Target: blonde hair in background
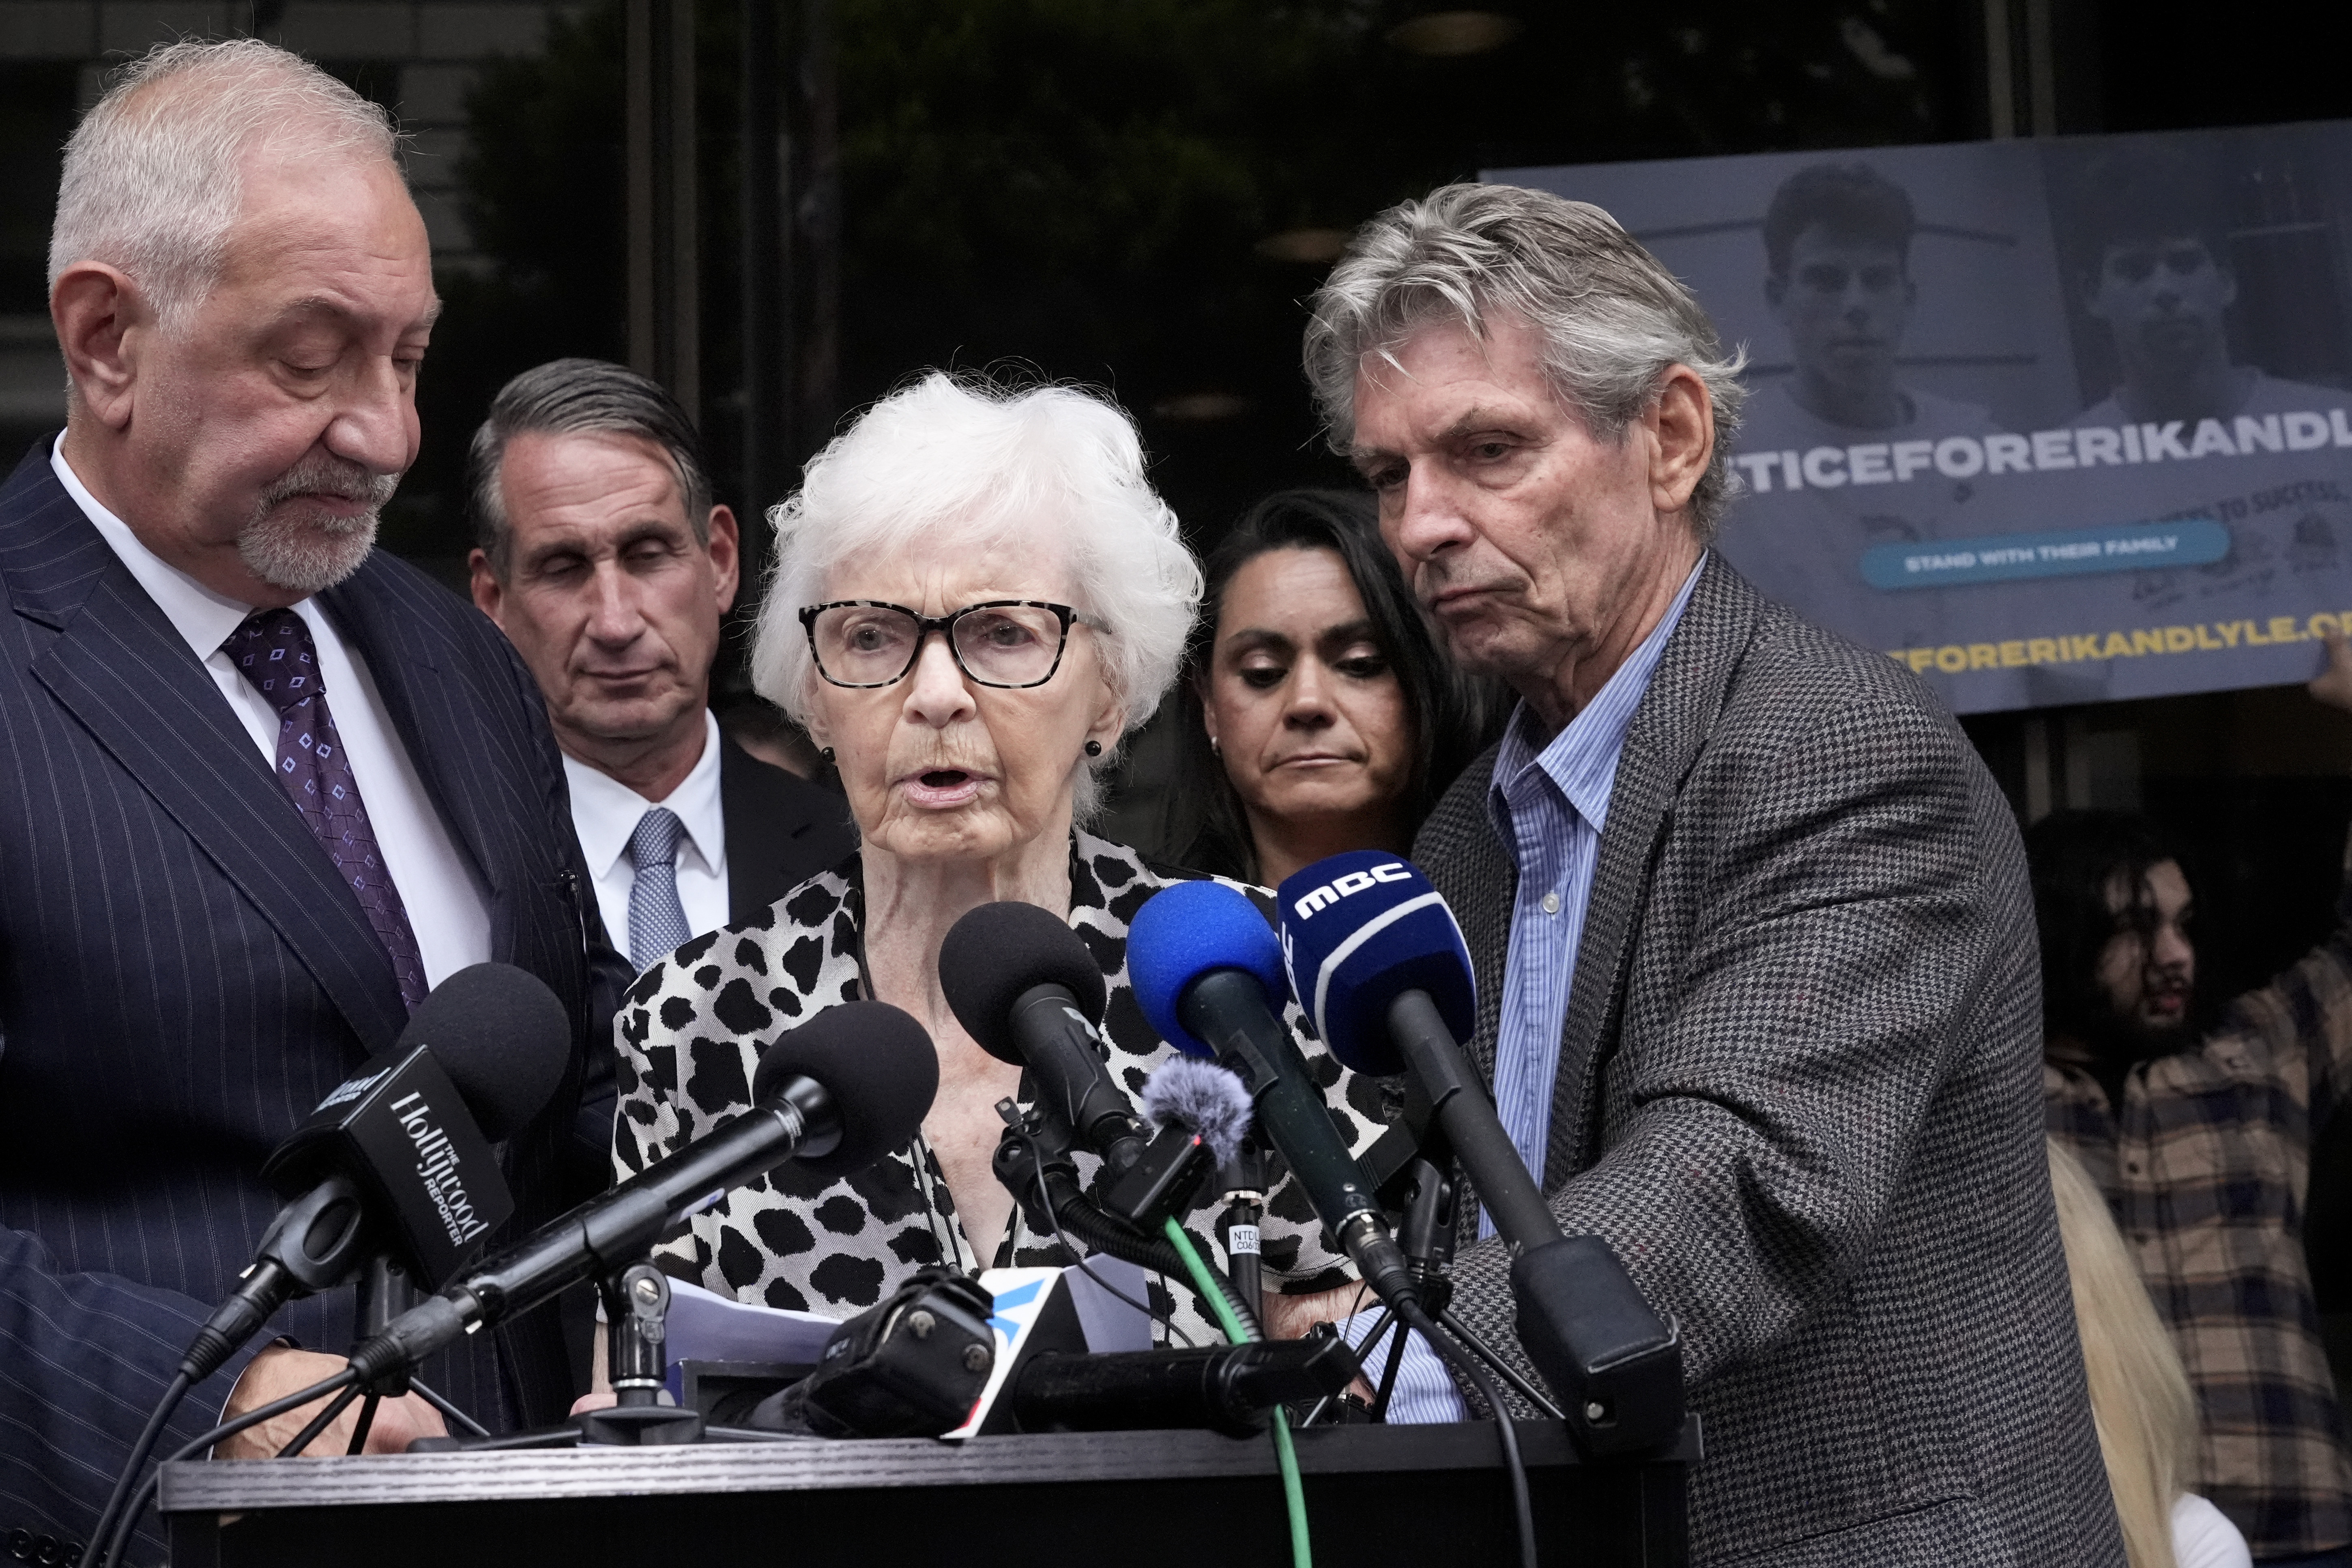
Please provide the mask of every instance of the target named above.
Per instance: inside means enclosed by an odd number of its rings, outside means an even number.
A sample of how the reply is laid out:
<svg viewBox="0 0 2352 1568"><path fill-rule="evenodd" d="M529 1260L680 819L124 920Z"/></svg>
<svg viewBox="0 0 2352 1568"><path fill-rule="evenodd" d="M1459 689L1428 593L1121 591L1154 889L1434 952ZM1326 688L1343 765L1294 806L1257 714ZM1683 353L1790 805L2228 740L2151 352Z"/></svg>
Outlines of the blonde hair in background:
<svg viewBox="0 0 2352 1568"><path fill-rule="evenodd" d="M99 260L131 277L166 331L178 331L217 278L243 199L242 163L247 151L268 141L299 148L305 158L377 157L396 165L396 134L385 111L301 57L257 39L187 40L157 47L115 72L106 92L81 120L66 147L48 258L49 285L77 262Z"/></svg>
<svg viewBox="0 0 2352 1568"><path fill-rule="evenodd" d="M2049 1163L2095 1426L2132 1568L2177 1568L2171 1535L2171 1507L2191 1482L2198 1438L2198 1407L2184 1368L2099 1191L2075 1156L2052 1141Z"/></svg>

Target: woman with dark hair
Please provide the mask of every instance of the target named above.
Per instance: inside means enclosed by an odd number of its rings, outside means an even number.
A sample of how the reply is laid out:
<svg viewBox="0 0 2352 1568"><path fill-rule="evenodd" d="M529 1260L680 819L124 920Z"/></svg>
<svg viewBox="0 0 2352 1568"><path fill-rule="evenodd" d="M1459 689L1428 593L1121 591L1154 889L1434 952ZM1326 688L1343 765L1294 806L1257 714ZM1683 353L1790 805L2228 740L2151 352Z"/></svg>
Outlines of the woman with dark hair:
<svg viewBox="0 0 2352 1568"><path fill-rule="evenodd" d="M1204 605L1180 687L1184 710L1181 803L1198 816L1174 836L1181 863L1271 886L1314 860L1351 848L1390 849L1404 855L1430 805L1483 744L1492 704L1483 686L1456 676L1436 647L1396 564L1379 537L1373 498L1342 491L1299 489L1274 493L1252 506L1208 560Z"/></svg>

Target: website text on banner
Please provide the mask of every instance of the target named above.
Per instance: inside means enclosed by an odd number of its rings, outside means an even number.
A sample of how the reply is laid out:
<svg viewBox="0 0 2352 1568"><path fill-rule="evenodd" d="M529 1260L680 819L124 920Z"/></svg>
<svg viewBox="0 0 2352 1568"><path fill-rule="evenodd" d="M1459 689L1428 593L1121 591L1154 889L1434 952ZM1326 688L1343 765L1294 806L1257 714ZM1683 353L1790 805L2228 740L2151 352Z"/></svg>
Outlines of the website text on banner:
<svg viewBox="0 0 2352 1568"><path fill-rule="evenodd" d="M2244 620L2114 630L1890 650L1891 657L1923 674L1935 670L1952 675L1970 671L2239 649L2252 650L2294 643L2315 643L2342 632L2352 632L2352 608L2336 613L2316 612L2305 618L2275 616L2263 624Z"/></svg>
<svg viewBox="0 0 2352 1568"><path fill-rule="evenodd" d="M1894 652L1961 712L2077 703L2307 680L2324 662L2309 629L2352 603L2352 122L1493 171L1486 178L1546 189L1608 209L1698 294L1727 341L1745 345L1747 406L1730 454L1739 493L1717 545L1761 591L1863 645Z"/></svg>

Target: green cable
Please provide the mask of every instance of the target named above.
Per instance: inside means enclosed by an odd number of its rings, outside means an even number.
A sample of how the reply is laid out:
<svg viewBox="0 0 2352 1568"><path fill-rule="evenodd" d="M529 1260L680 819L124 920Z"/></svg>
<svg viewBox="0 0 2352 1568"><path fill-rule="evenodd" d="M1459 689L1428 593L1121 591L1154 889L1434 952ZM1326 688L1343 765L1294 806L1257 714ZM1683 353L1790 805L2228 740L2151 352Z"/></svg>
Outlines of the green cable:
<svg viewBox="0 0 2352 1568"><path fill-rule="evenodd" d="M1294 1568L1312 1568L1312 1558L1302 1485L1286 1412L1278 1406L1272 1413L1271 1431L1285 1493L1290 1528ZM1236 1344L1251 1342L1248 1332L1232 1310L1187 1234L1172 1216L1164 1221L1164 1232L1192 1277L1196 1290L1208 1304L1230 1342Z"/></svg>

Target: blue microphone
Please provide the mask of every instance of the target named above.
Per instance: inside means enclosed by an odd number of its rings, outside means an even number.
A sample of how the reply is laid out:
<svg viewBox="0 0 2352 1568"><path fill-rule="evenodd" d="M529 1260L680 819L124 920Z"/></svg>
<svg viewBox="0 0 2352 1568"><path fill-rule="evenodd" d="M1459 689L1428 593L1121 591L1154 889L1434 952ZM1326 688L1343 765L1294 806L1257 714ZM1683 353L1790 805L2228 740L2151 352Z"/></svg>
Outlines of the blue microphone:
<svg viewBox="0 0 2352 1568"><path fill-rule="evenodd" d="M1672 1439L1684 1416L1678 1334L1643 1299L1606 1242L1593 1236L1566 1237L1456 1041L1475 1028L1475 984L1467 950L1449 907L1418 869L1394 856L1359 851L1328 858L1295 873L1279 889L1280 944L1293 989L1336 1057L1355 1070L1383 1074L1410 1070L1431 1105L1431 1120L1464 1168L1510 1253L1517 1332L1530 1360L1564 1401L1572 1436L1588 1455L1624 1454Z"/></svg>
<svg viewBox="0 0 2352 1568"><path fill-rule="evenodd" d="M1169 1043L1191 1056L1216 1060L1237 1074L1251 1092L1259 1126L1284 1155L1318 1216L1349 1254L1367 1285L1401 1313L1418 1303L1418 1289L1363 1173L1349 1152L1278 1011L1286 986L1279 944L1265 918L1245 896L1229 886L1200 879L1167 887L1144 904L1131 921L1127 953L1129 979L1147 1020Z"/></svg>

